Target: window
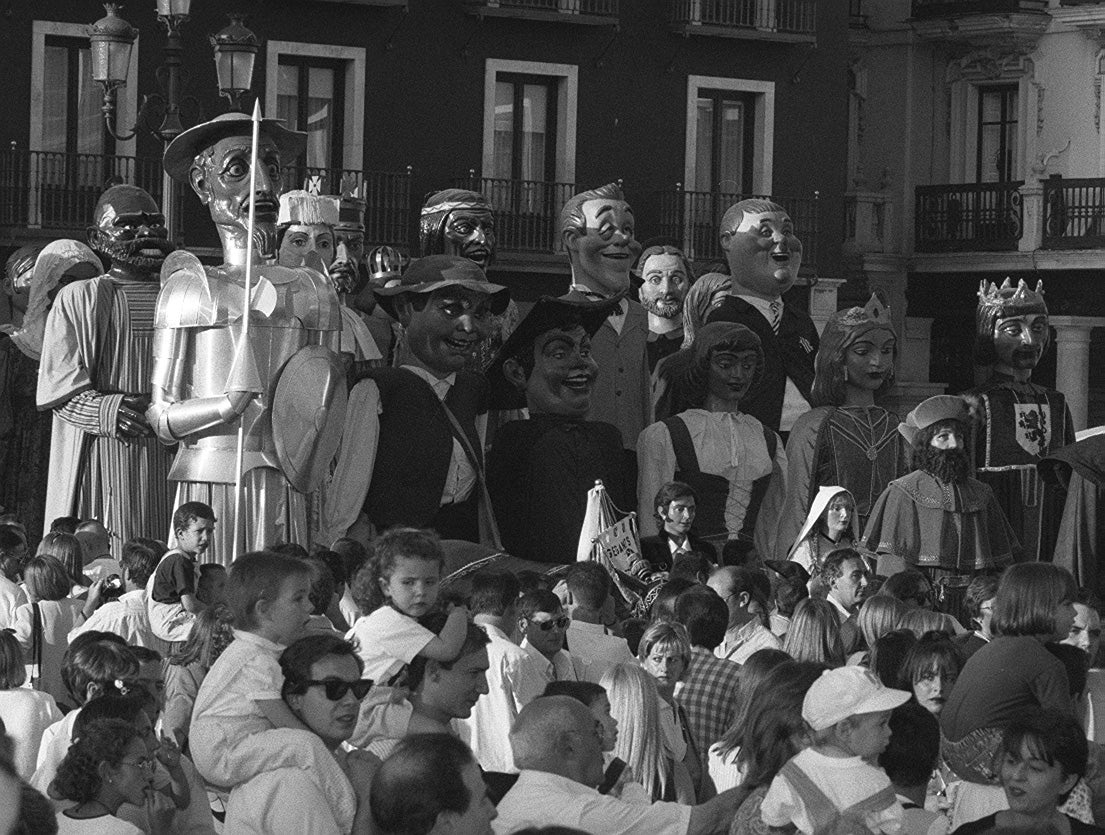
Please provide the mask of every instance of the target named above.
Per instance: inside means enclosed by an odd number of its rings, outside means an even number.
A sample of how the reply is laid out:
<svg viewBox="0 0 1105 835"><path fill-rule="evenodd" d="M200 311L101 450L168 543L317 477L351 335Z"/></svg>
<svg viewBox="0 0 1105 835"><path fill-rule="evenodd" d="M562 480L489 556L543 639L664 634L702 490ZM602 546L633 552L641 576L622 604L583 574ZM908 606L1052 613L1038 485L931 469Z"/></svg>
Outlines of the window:
<svg viewBox="0 0 1105 835"><path fill-rule="evenodd" d="M90 49L88 40L53 36L45 38L41 116L43 131L42 151L89 154L113 153L114 143L106 129L101 112L102 90L92 79L90 64Z"/></svg>
<svg viewBox="0 0 1105 835"><path fill-rule="evenodd" d="M501 73L496 76L493 163L492 177L499 179L554 182L556 175L556 81L548 77L506 73Z"/></svg>
<svg viewBox="0 0 1105 835"><path fill-rule="evenodd" d="M1009 182L1014 180L1018 119L1018 84L1005 84L978 88L978 111L976 177L977 182Z"/></svg>
<svg viewBox="0 0 1105 835"><path fill-rule="evenodd" d="M752 186L755 110L755 97L751 94L720 90L700 90L696 104L696 134L694 190L728 193L751 193Z"/></svg>
<svg viewBox="0 0 1105 835"><path fill-rule="evenodd" d="M316 193L338 193L344 171L360 172L363 166L363 144L365 109L365 52L364 48L276 41L267 41L266 48L265 112L284 120L290 127L308 133L307 151L299 160L282 160L285 170L284 189L305 188Z"/></svg>

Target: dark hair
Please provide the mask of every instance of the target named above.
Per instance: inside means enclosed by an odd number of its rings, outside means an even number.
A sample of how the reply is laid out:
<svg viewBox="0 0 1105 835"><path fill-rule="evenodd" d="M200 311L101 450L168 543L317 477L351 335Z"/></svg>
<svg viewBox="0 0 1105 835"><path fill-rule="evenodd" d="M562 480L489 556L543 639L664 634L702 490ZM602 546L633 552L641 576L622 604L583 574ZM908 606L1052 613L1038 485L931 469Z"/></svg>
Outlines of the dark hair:
<svg viewBox="0 0 1105 835"><path fill-rule="evenodd" d="M179 506L173 514L172 523L173 532L177 534L188 529L195 520L215 521L216 517L212 508L206 504L196 501L190 501Z"/></svg>
<svg viewBox="0 0 1105 835"><path fill-rule="evenodd" d="M821 569L821 574L826 584L830 585L844 574L843 565L846 561L854 559L859 561L864 570L867 568L862 556L859 552L851 548L839 548L828 553L824 558Z"/></svg>
<svg viewBox="0 0 1105 835"><path fill-rule="evenodd" d="M784 651L770 648L764 648L751 654L742 665L736 697L737 709L732 722L718 742L719 756L724 760L728 755L739 747L750 709L753 705L752 696L756 689L772 670L785 663L794 661Z"/></svg>
<svg viewBox="0 0 1105 835"><path fill-rule="evenodd" d="M86 702L88 687L92 684L99 685L103 693L118 693L115 682L136 679L139 673L139 662L124 640L113 633L90 630L79 635L71 642L63 657L61 676L67 691L78 705Z"/></svg>
<svg viewBox="0 0 1105 835"><path fill-rule="evenodd" d="M144 588L156 568L159 558L152 548L142 543L131 540L123 544L120 562L121 567L127 572L132 583L137 586Z"/></svg>
<svg viewBox="0 0 1105 835"><path fill-rule="evenodd" d="M791 617L798 604L803 600L809 597L808 583L795 578L789 578L781 577L775 586L774 597L775 606L779 614L786 617Z"/></svg>
<svg viewBox="0 0 1105 835"><path fill-rule="evenodd" d="M308 686L306 682L312 679L311 667L317 662L327 656L347 656L355 659L359 673L363 671L364 665L353 644L337 635L323 633L306 636L297 640L285 649L281 655L279 661L284 680L281 690L281 696L286 699L289 695L306 693Z"/></svg>
<svg viewBox="0 0 1105 835"><path fill-rule="evenodd" d="M931 631L923 634L908 650L902 662L899 673L899 686L903 689L911 691L914 685L935 668L939 672L946 678L957 678L965 662L960 648L944 632Z"/></svg>
<svg viewBox="0 0 1105 835"><path fill-rule="evenodd" d="M1069 694L1073 699L1077 699L1084 692L1087 682L1087 674L1090 664L1090 660L1088 654L1078 647L1053 641L1044 645L1048 652L1063 664L1067 674Z"/></svg>
<svg viewBox="0 0 1105 835"><path fill-rule="evenodd" d="M653 514L660 530L664 528L664 519L656 510L661 507L667 509L674 500L688 497L697 500L696 493L690 485L679 481L671 481L662 485L656 494L652 506Z"/></svg>
<svg viewBox="0 0 1105 835"><path fill-rule="evenodd" d="M675 603L675 619L686 627L692 646L702 647L712 651L723 642L728 624L729 612L726 603L714 590L707 586L696 586L681 593Z"/></svg>
<svg viewBox="0 0 1105 835"><path fill-rule="evenodd" d="M457 661L466 656L475 653L490 643L490 639L484 630L468 621L463 643L458 653L449 661L434 661L438 668L450 670ZM410 663L407 670L407 685L412 694L419 687L425 676L430 659L422 655L417 655ZM446 612L431 612L418 620L421 625L435 634L440 634L448 618Z"/></svg>
<svg viewBox="0 0 1105 835"><path fill-rule="evenodd" d="M878 594L893 597L903 602L915 601L921 606L932 600L932 585L928 578L920 571L914 568L907 568L887 578L882 585Z"/></svg>
<svg viewBox="0 0 1105 835"><path fill-rule="evenodd" d="M878 763L895 786L910 788L927 784L939 758L940 738L939 723L935 715L911 700L892 710L889 722L891 731L890 745L878 756Z"/></svg>
<svg viewBox="0 0 1105 835"><path fill-rule="evenodd" d="M700 584L685 578L670 579L659 587L652 604L650 612L652 622L663 620L675 620L675 602L683 592Z"/></svg>
<svg viewBox="0 0 1105 835"><path fill-rule="evenodd" d="M691 356L680 382L685 398L685 405L691 407L703 407L707 398L711 363L715 354L725 352L738 353L751 351L756 353L756 367L748 391L755 392L763 377L765 358L761 340L752 330L742 325L729 322L709 322L696 333L694 342L690 350ZM731 539L726 545L735 542Z"/></svg>
<svg viewBox="0 0 1105 835"><path fill-rule="evenodd" d="M562 610L562 604L558 596L549 590L535 590L522 595L518 605L518 614L520 619L528 619L536 612L554 613Z"/></svg>
<svg viewBox="0 0 1105 835"><path fill-rule="evenodd" d="M381 586L381 581L388 582L400 557L435 562L443 571L445 558L438 535L433 530L398 527L386 531L374 540L370 546L368 560L355 575L351 587L351 595L363 614L370 614L386 602Z"/></svg>
<svg viewBox="0 0 1105 835"><path fill-rule="evenodd" d="M1020 760L1022 746L1027 746L1034 756L1047 762L1051 765L1059 764L1064 777L1075 775L1082 778L1087 770L1088 746L1085 732L1073 717L1067 714L1037 708L1010 723L1004 731L998 755L1008 755ZM1065 802L1068 793L1059 796L1060 804Z"/></svg>
<svg viewBox="0 0 1105 835"><path fill-rule="evenodd" d="M992 599L996 596L1000 578L1000 572L985 572L973 577L967 587L965 594L964 603L968 616L973 620L980 620L982 604Z"/></svg>
<svg viewBox="0 0 1105 835"><path fill-rule="evenodd" d="M607 695L605 688L597 683L589 681L579 681L557 680L547 684L542 696L568 696L590 707L600 698Z"/></svg>
<svg viewBox="0 0 1105 835"><path fill-rule="evenodd" d="M364 546L356 540L348 538L343 538L335 541L331 546L330 550L341 558L343 564L345 583L351 583L358 571L368 559L367 551Z"/></svg>
<svg viewBox="0 0 1105 835"><path fill-rule="evenodd" d="M234 639L233 630L233 614L225 604L218 604L207 608L196 615L183 646L169 657L168 664L185 667L196 662L205 670L209 670L216 660Z"/></svg>
<svg viewBox="0 0 1105 835"><path fill-rule="evenodd" d="M53 556L61 563L70 579L71 583L81 585L84 581L83 572L84 560L86 555L84 547L81 541L76 535L61 533L48 533L41 540L36 551L36 556ZM67 586L66 595L71 590Z"/></svg>
<svg viewBox="0 0 1105 835"><path fill-rule="evenodd" d="M517 571L515 575L519 583L519 592L521 596L535 590L551 590L552 586L550 579L543 574L533 570L527 569Z"/></svg>
<svg viewBox="0 0 1105 835"><path fill-rule="evenodd" d="M266 549L270 552L302 559L307 559L310 555L306 548L299 544L294 542L286 542L270 546Z"/></svg>
<svg viewBox="0 0 1105 835"><path fill-rule="evenodd" d="M83 735L87 727L92 723L107 720L115 720L124 721L133 726L144 712L149 702L149 695L143 688L138 688L133 692L126 695L118 694L105 694L90 700L80 709L73 726L72 738L76 739Z"/></svg>
<svg viewBox="0 0 1105 835"><path fill-rule="evenodd" d="M966 441L969 431L968 425L964 421L954 418L947 418L936 422L926 427L917 430L911 443L911 469L925 469L930 460L932 455L936 450L932 449L931 442L936 435L942 431L947 430L957 431Z"/></svg>
<svg viewBox="0 0 1105 835"><path fill-rule="evenodd" d="M26 682L26 673L25 660L19 643L11 629L1 629L0 634L0 690L10 690L21 687Z"/></svg>
<svg viewBox="0 0 1105 835"><path fill-rule="evenodd" d="M568 589L576 603L593 610L601 609L609 598L612 584L609 573L600 563L591 561L574 563L567 571L566 582Z"/></svg>
<svg viewBox="0 0 1105 835"><path fill-rule="evenodd" d="M63 565L55 556L41 555L28 560L24 568L24 580L28 597L36 601L54 601L63 599L69 596L73 580Z"/></svg>
<svg viewBox="0 0 1105 835"><path fill-rule="evenodd" d="M71 534L75 534L81 521L79 517L73 516L63 516L55 518L51 523L50 528L50 533L57 532Z"/></svg>
<svg viewBox="0 0 1105 835"><path fill-rule="evenodd" d="M313 615L325 615L331 603L336 590L336 581L326 562L316 556L303 558L302 560L309 570L311 575L309 598L313 608Z"/></svg>
<svg viewBox="0 0 1105 835"><path fill-rule="evenodd" d="M629 618L622 622L622 634L626 641L631 654L636 657L638 652L639 644L650 623L649 621L643 618Z"/></svg>
<svg viewBox="0 0 1105 835"><path fill-rule="evenodd" d="M257 604L262 601L274 601L279 595L282 587L289 579L302 577L311 578L310 568L300 559L264 551L246 553L233 562L229 570L227 585L227 599L233 615L235 627L246 631L258 628L259 622L256 611Z"/></svg>
<svg viewBox="0 0 1105 835"><path fill-rule="evenodd" d="M886 687L896 688L900 679L902 667L906 656L917 640L917 636L909 629L897 629L886 633L879 637L870 649L869 667Z"/></svg>
<svg viewBox="0 0 1105 835"><path fill-rule="evenodd" d="M163 541L147 537L132 537L132 541L147 547L153 551L158 562L168 552L168 548Z"/></svg>
<svg viewBox="0 0 1105 835"><path fill-rule="evenodd" d="M99 764L104 763L117 768L131 743L141 737L132 724L120 719L101 719L88 723L79 737L75 737L66 755L59 765L51 787L63 798L82 803L95 799L101 789L102 781L99 771Z"/></svg>
<svg viewBox="0 0 1105 835"><path fill-rule="evenodd" d="M469 605L473 614L488 614L501 617L517 602L520 590L518 581L514 574L507 571L482 570L475 573L470 580L471 591Z"/></svg>
<svg viewBox="0 0 1105 835"><path fill-rule="evenodd" d="M403 738L376 771L371 785L369 802L374 825L381 835L427 835L433 828L440 813L444 811L462 813L481 798L473 798L464 783L463 770L474 762L472 751L462 742L450 734L417 734Z"/></svg>
<svg viewBox="0 0 1105 835"><path fill-rule="evenodd" d="M995 634L1006 636L1031 636L1044 635L1050 638L1055 635L1057 610L1063 602L1073 602L1077 594L1077 588L1070 572L1060 566L1045 562L1017 563L1006 569L1000 580L995 601L992 628Z"/></svg>
<svg viewBox="0 0 1105 835"><path fill-rule="evenodd" d="M319 560L326 564L332 574L335 586L339 586L346 585L349 581L350 576L347 572L345 566L345 561L341 555L331 550L319 550L311 554L311 558Z"/></svg>
<svg viewBox="0 0 1105 835"><path fill-rule="evenodd" d="M697 551L680 552L674 556L669 574L670 579L680 578L698 582L700 577L708 577L715 565L704 553Z"/></svg>

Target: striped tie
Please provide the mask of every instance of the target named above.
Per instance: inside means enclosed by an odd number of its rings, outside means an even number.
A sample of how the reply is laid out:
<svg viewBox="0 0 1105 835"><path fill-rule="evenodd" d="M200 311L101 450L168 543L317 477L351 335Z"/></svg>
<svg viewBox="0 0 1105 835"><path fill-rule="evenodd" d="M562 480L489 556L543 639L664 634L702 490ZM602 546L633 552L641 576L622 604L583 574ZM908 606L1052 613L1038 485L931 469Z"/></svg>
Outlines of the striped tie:
<svg viewBox="0 0 1105 835"><path fill-rule="evenodd" d="M778 334L781 321L782 305L781 301L777 300L769 302L769 307L771 315L771 325L773 330L776 335Z"/></svg>

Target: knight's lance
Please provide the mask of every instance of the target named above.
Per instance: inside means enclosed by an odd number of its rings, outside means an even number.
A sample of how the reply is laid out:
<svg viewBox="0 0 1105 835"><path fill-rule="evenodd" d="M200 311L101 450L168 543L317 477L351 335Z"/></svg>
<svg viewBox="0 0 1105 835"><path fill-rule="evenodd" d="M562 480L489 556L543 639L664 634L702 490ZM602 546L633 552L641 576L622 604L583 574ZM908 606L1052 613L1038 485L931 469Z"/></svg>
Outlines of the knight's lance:
<svg viewBox="0 0 1105 835"><path fill-rule="evenodd" d="M248 337L251 305L256 198L256 181L261 115L259 100L255 100L252 116L252 133L250 167L250 179L248 213L248 228L244 277L244 299L240 342L238 348L239 352L250 350ZM238 558L245 534L243 515L242 511L245 432L245 412L239 418L236 458L236 474L234 508L233 560Z"/></svg>

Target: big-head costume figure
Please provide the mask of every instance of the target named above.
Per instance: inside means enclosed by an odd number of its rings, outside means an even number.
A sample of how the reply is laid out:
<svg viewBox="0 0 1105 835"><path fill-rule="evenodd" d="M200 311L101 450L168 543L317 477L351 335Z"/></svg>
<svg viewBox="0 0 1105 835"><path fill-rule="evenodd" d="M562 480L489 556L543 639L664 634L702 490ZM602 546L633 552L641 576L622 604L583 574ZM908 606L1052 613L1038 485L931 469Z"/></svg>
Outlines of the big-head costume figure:
<svg viewBox="0 0 1105 835"><path fill-rule="evenodd" d="M965 443L970 423L967 400L959 396L937 395L920 403L899 426L899 431L912 447L913 472L890 482L875 504L861 539L865 548L879 554L880 573L892 573L904 563L924 570L933 581L945 576L961 576L1007 564L1021 557L1021 547L990 487L970 476L971 462Z"/></svg>
<svg viewBox="0 0 1105 835"><path fill-rule="evenodd" d="M810 398L813 408L796 420L786 446L788 466L788 495L779 521L773 553L782 560L793 545L821 487L838 485L850 492L855 502L854 514L862 531L874 504L889 482L910 471L909 445L898 431L899 416L877 404L876 399L893 385L897 341L889 308L874 294L865 305L836 312L827 323L821 337L815 363L816 371Z"/></svg>
<svg viewBox="0 0 1105 835"><path fill-rule="evenodd" d="M764 357L759 338L744 325L723 322L706 324L696 335L693 345L678 355L684 379L679 383L692 407L644 428L637 444L639 524L643 536L658 532L654 501L662 485L676 480L691 485L697 496L696 530L731 561L747 556L754 546L761 555L769 541L763 534L775 526L785 493L786 460L782 442L774 431L743 411L743 400L763 375Z"/></svg>
<svg viewBox="0 0 1105 835"><path fill-rule="evenodd" d="M45 521L68 515L97 519L117 534L112 550L117 558L124 540L168 529L173 505L167 478L172 454L157 442L145 414L153 369L154 309L159 290L158 273L171 249L161 210L149 194L135 186L121 185L107 189L96 204L89 233L90 246L112 262L107 274L67 285L58 293L45 324L37 394L38 408L54 412Z"/></svg>
<svg viewBox="0 0 1105 835"><path fill-rule="evenodd" d="M338 300L326 276L312 268L276 266L280 162L294 160L305 146L306 135L287 130L279 120L261 120L259 143L248 340L242 340L249 213L252 122L247 115L231 113L186 130L167 147L163 166L174 179L189 184L209 210L222 241L224 264L204 268L195 257L183 252L165 261L158 304L150 423L163 443L180 445L169 477L178 484L176 505L195 500L213 507L219 522L209 556L228 563L233 553L236 462L240 424L245 426L241 506L246 552L281 542L307 542L305 494L314 489L331 461L340 435L345 406L344 374L335 351L341 326Z"/></svg>
<svg viewBox="0 0 1105 835"><path fill-rule="evenodd" d="M684 340L683 312L685 299L694 279L693 267L680 249L669 245L654 245L643 251L638 262L637 271L642 283L639 289L640 302L648 314L649 333L647 349L650 369L654 369L661 359L682 349Z"/></svg>
<svg viewBox="0 0 1105 835"><path fill-rule="evenodd" d="M973 444L978 478L991 487L1030 559L1050 559L1063 507L1063 496L1052 486L1041 482L1036 466L1042 458L1075 441L1073 421L1062 393L1031 382L1032 373L1049 344L1048 316L1042 279L1033 292L1022 278L1015 287L1006 279L1001 286L981 281L976 319L976 359L980 364L992 366L992 374L985 383L967 393L980 399L979 419Z"/></svg>
<svg viewBox="0 0 1105 835"><path fill-rule="evenodd" d="M103 264L87 245L75 240L58 240L46 245L32 244L21 247L8 257L0 295L0 307L7 300L10 313L0 315L0 471L0 505L17 515L31 533L32 549L44 527L45 498L48 484L52 413L38 411L36 399L38 373L47 316L60 287L75 280L90 278L103 273Z"/></svg>
<svg viewBox="0 0 1105 835"><path fill-rule="evenodd" d="M647 316L640 303L624 298L630 287L630 271L642 248L635 238L634 215L619 186L613 183L577 194L566 202L560 214L559 226L572 269L572 285L568 298L599 300L617 299L618 305L592 338L592 354L600 370L592 395L590 419L613 424L618 428L626 449L635 450L638 436L651 417L649 374L646 347L649 332Z"/></svg>
<svg viewBox="0 0 1105 835"><path fill-rule="evenodd" d="M363 416L367 424L355 456L342 455L330 485L322 541L327 543L350 534L364 539L373 532L396 526L432 527L444 538L491 542L493 526L483 473L489 387L484 376L465 369L475 350L488 331L492 314L502 314L508 300L507 288L489 283L477 263L460 256L432 255L415 261L399 283L377 290L378 302L402 324L406 335L393 368L357 366L354 376L361 378L351 393L350 407Z"/></svg>
<svg viewBox="0 0 1105 835"><path fill-rule="evenodd" d="M792 287L799 274L803 249L791 219L782 206L767 200L751 199L738 202L727 210L722 220L721 245L726 255L732 279L730 295L708 314L707 322L736 322L752 329L761 340L765 358L762 382L741 406L765 425L783 433L788 433L798 418L810 408L809 399L814 376L814 361L819 341L816 329L808 314L783 300L783 294Z"/></svg>
<svg viewBox="0 0 1105 835"><path fill-rule="evenodd" d="M514 556L546 563L569 563L575 560L589 489L601 478L616 506L628 507L633 488L625 483L623 445L619 432L614 425L586 420L599 368L591 355L591 335L602 325L615 301L577 301L542 297L509 337L489 370L494 408L514 408L517 395L522 393L530 419L510 421L498 428L488 455L488 485L506 550Z"/></svg>
<svg viewBox="0 0 1105 835"><path fill-rule="evenodd" d="M490 204L482 194L467 189L451 188L428 195L420 212L419 239L421 256L440 254L464 257L476 263L485 274L495 259L497 238L494 218ZM517 324L521 314L510 300L501 315L494 315L489 322L488 332L477 348L467 366L468 370L482 372L488 368L502 344Z"/></svg>

